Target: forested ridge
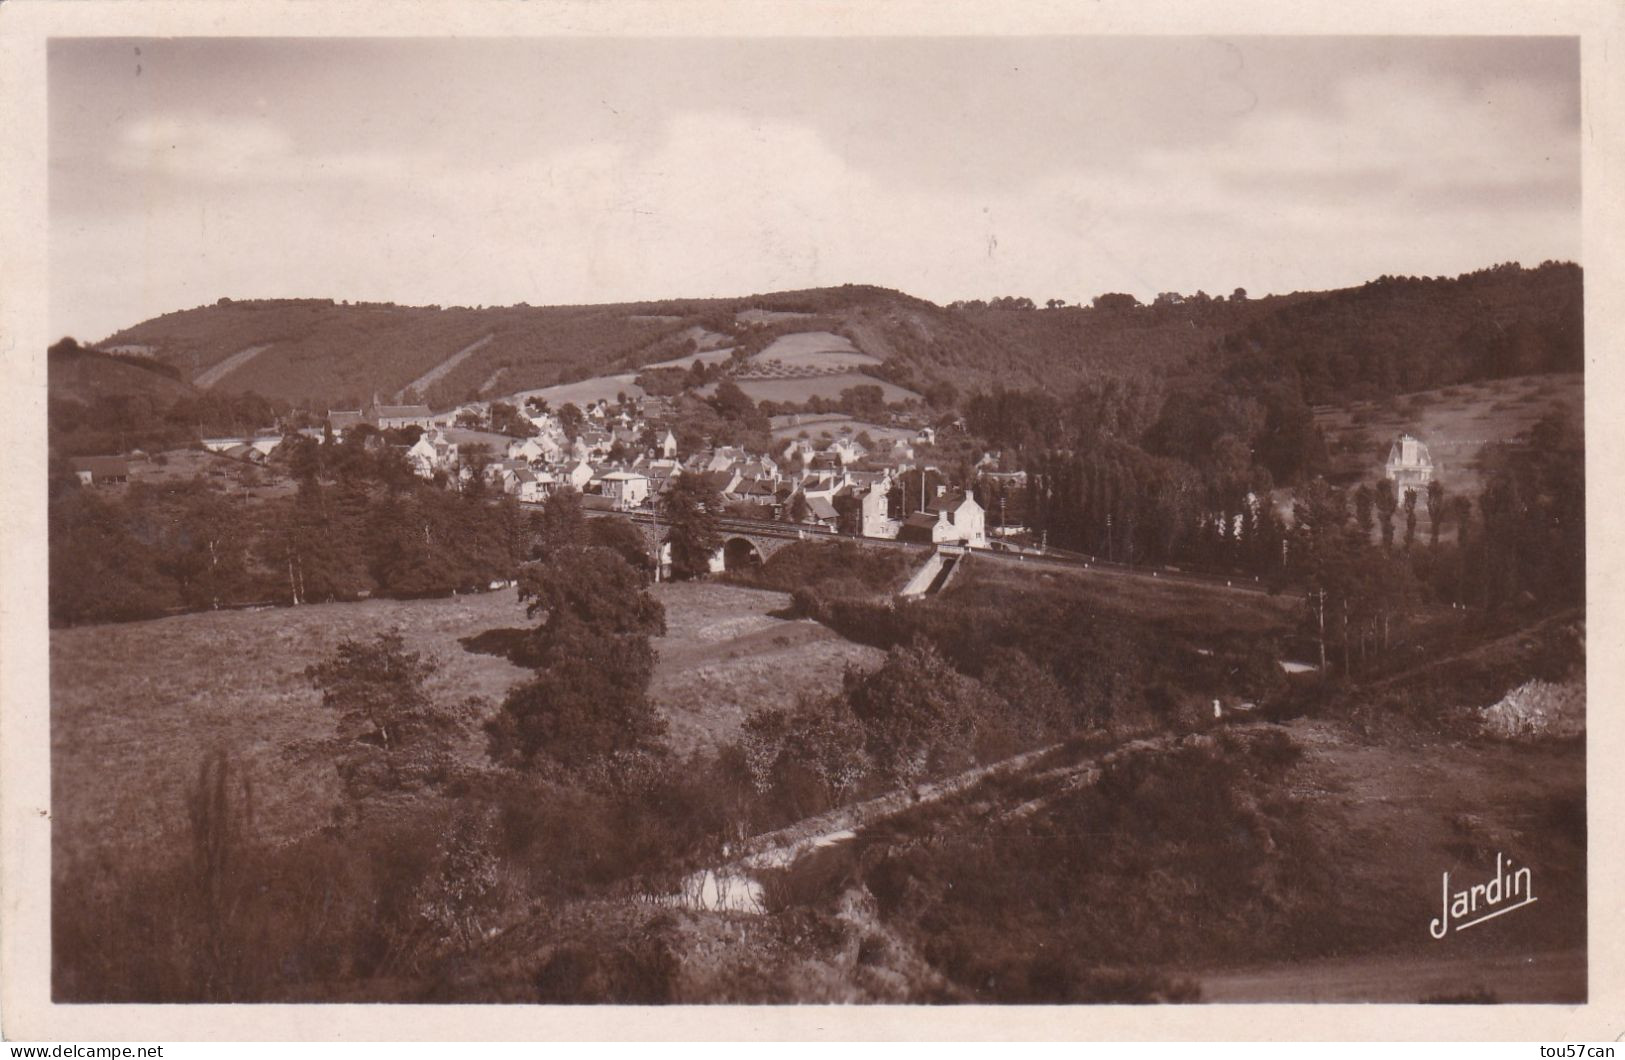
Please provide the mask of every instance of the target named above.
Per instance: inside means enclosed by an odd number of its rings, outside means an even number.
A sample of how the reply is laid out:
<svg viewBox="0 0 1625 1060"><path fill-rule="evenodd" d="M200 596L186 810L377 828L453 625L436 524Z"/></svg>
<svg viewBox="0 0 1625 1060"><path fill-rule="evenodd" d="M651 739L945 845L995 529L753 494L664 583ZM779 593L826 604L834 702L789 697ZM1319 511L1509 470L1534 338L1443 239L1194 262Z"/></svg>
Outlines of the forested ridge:
<svg viewBox="0 0 1625 1060"><path fill-rule="evenodd" d="M395 395L471 344L482 344L416 396L437 407L639 367L693 351L695 327L743 345L766 330L834 330L884 362L879 375L939 399L1004 385L1065 386L1098 374L1213 372L1238 357L1259 356L1277 371L1297 375L1310 402L1415 390L1465 379L1577 369L1582 332L1580 268L1550 261L1532 269L1508 263L1451 278L1380 277L1356 288L1250 298L1240 289L1228 295L1164 292L1148 306L1117 292L1036 306L1030 299L1008 296L941 306L885 288L859 285L722 298L579 306L421 307L311 299L233 300L168 314L131 326L97 345L153 357L190 380L244 349L268 347L213 384L231 393L251 390L298 404L353 408L375 393Z"/></svg>

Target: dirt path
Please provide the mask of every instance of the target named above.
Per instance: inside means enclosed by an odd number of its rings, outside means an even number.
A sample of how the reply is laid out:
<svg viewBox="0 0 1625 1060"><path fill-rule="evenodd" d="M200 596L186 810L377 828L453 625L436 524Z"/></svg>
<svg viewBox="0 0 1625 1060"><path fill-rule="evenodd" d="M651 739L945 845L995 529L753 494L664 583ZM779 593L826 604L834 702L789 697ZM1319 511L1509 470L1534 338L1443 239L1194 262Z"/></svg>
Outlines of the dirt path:
<svg viewBox="0 0 1625 1060"><path fill-rule="evenodd" d="M208 389L219 382L228 375L247 363L269 348L271 344L264 344L243 349L229 356L193 378L193 385L201 389Z"/></svg>
<svg viewBox="0 0 1625 1060"><path fill-rule="evenodd" d="M926 805L964 791L992 775L1021 771L1062 745L1042 747L911 789L900 789L872 799L833 810L747 841L742 855L721 870L747 872L754 869L786 867L812 850L855 838L858 832L915 807ZM1046 771L1042 778L1061 788L1075 782L1086 782L1097 772L1098 755L1085 760ZM1041 796L1011 808L1010 813L1030 813L1049 796Z"/></svg>
<svg viewBox="0 0 1625 1060"><path fill-rule="evenodd" d="M402 401L408 390L414 390L421 395L431 386L443 378L470 356L491 342L495 334L487 334L481 338L457 351L403 388L395 394L395 401Z"/></svg>

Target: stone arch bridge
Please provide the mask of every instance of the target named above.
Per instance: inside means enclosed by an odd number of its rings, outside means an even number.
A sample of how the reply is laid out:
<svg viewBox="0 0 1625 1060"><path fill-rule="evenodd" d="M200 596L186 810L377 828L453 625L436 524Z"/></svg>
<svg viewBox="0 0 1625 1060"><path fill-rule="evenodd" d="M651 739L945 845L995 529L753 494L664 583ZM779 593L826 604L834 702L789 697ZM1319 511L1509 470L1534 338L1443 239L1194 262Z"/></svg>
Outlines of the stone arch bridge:
<svg viewBox="0 0 1625 1060"><path fill-rule="evenodd" d="M724 518L718 521L724 542L712 560L712 571L733 570L763 563L781 548L796 541L829 535L786 527L781 530L775 527ZM668 529L657 517L649 513L588 510L583 514L596 518L615 518L631 523L643 537L650 556L658 557L663 572L669 563L669 554L664 547L668 536Z"/></svg>

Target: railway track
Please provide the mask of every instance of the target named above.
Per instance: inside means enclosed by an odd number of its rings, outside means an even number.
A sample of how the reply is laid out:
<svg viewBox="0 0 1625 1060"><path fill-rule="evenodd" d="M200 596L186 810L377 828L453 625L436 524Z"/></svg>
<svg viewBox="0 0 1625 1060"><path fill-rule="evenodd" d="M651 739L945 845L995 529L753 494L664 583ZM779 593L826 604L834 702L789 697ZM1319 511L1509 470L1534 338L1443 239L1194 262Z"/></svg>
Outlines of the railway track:
<svg viewBox="0 0 1625 1060"><path fill-rule="evenodd" d="M1087 571L1099 574L1187 584L1258 595L1269 595L1270 588L1255 576L1219 575L1160 567L1135 566L1075 553L1061 553L1055 550L1007 550L958 546L978 559L1020 567L1077 572ZM936 546L927 544L848 535L822 528L791 527L781 523L727 517L718 520L719 529L725 532L788 540L820 540L855 542L867 547L889 548L927 554ZM591 517L613 517L648 526L659 526L659 517L647 511L589 510L585 514ZM521 508L539 510L543 504L522 501Z"/></svg>

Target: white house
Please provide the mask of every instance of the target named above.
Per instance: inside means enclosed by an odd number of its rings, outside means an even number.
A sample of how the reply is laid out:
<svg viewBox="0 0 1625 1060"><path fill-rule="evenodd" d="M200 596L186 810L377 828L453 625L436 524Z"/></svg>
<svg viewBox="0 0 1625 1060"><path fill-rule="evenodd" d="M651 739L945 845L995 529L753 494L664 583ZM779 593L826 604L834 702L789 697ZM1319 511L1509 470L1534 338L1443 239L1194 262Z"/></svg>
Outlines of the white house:
<svg viewBox="0 0 1625 1060"><path fill-rule="evenodd" d="M415 473L422 478L432 478L437 470L450 474L457 468L459 461L458 446L440 431L432 430L423 433L415 443L406 449L406 456Z"/></svg>
<svg viewBox="0 0 1625 1060"><path fill-rule="evenodd" d="M1435 472L1435 468L1427 446L1422 441L1404 433L1392 446L1386 464L1386 477L1393 482L1402 496L1408 488L1424 492Z"/></svg>
<svg viewBox="0 0 1625 1060"><path fill-rule="evenodd" d="M673 432L668 428L657 442L660 454L663 458L672 459L676 457L678 452L678 442Z"/></svg>
<svg viewBox="0 0 1625 1060"><path fill-rule="evenodd" d="M630 510L638 507L646 501L649 495L650 481L646 475L632 471L614 471L602 476L601 482L604 496L610 498L617 510Z"/></svg>
<svg viewBox="0 0 1625 1060"><path fill-rule="evenodd" d="M867 454L867 450L853 439L848 437L842 437L830 444L825 451L836 456L843 466L855 463Z"/></svg>
<svg viewBox="0 0 1625 1060"><path fill-rule="evenodd" d="M903 523L898 535L899 539L942 544L962 544L980 548L987 547L984 510L969 494L956 493L951 495L940 495L923 510L910 515Z"/></svg>
<svg viewBox="0 0 1625 1060"><path fill-rule="evenodd" d="M887 538L895 538L899 530L899 523L889 517L888 482L883 479L872 482L867 491L861 494L861 532L864 537Z"/></svg>
<svg viewBox="0 0 1625 1060"><path fill-rule="evenodd" d="M565 474L563 479L578 491L584 490L594 477L594 468L585 460L577 460Z"/></svg>

